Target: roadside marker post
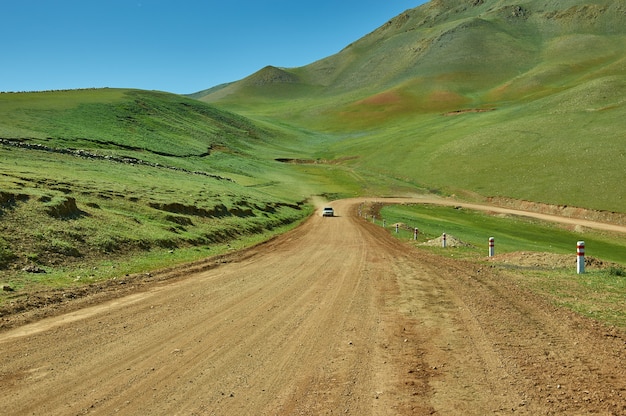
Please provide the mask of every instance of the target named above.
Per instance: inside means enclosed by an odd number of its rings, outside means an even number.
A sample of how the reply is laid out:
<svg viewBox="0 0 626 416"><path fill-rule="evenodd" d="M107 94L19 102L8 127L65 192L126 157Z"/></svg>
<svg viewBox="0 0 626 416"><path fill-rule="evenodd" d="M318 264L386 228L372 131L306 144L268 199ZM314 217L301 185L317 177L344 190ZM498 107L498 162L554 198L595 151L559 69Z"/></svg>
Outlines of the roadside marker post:
<svg viewBox="0 0 626 416"><path fill-rule="evenodd" d="M383 219L383 228L387 227L386 226L386 221L387 220Z"/></svg>
<svg viewBox="0 0 626 416"><path fill-rule="evenodd" d="M489 257L493 257L494 256L495 246L495 242L494 237L490 237L489 240Z"/></svg>
<svg viewBox="0 0 626 416"><path fill-rule="evenodd" d="M583 241L578 241L577 244L577 274L584 274L585 272L585 242Z"/></svg>
<svg viewBox="0 0 626 416"><path fill-rule="evenodd" d="M395 233L397 234L399 231L399 225L400 224L396 223L395 228Z"/></svg>
<svg viewBox="0 0 626 416"><path fill-rule="evenodd" d="M416 227L414 230L414 240L418 240L417 239L419 232L418 228Z"/></svg>
<svg viewBox="0 0 626 416"><path fill-rule="evenodd" d="M442 236L442 247L445 248L446 248L447 244L447 238L446 233L443 233Z"/></svg>

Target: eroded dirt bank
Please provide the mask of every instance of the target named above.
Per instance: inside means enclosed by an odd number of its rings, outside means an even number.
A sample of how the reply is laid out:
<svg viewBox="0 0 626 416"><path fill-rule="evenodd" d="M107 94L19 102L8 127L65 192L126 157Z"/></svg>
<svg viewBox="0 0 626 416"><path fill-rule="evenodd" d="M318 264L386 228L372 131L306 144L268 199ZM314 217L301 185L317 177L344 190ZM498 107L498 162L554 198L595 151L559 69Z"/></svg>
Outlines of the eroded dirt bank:
<svg viewBox="0 0 626 416"><path fill-rule="evenodd" d="M294 231L206 270L189 271L185 276L142 286L125 297L0 332L3 359L0 365L0 414L22 415L133 414L170 415L295 415L350 414L355 415L626 414L625 335L555 307L511 284L505 272L435 256L397 242L381 228L356 217L357 201L336 201L337 218L314 217Z"/></svg>

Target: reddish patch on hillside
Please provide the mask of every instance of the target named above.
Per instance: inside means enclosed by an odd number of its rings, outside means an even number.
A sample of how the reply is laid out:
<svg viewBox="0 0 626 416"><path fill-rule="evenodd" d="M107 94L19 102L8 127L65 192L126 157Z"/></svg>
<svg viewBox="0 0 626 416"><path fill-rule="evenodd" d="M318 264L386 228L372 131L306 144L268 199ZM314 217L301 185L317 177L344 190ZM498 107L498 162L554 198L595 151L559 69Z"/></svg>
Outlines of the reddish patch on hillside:
<svg viewBox="0 0 626 416"><path fill-rule="evenodd" d="M416 106L413 98L396 91L390 91L377 94L351 104L345 110L338 113L342 123L357 123L362 126L377 123L384 122L396 116L416 111Z"/></svg>
<svg viewBox="0 0 626 416"><path fill-rule="evenodd" d="M468 100L461 95L450 91L439 90L431 93L428 97L428 102L432 105L437 108L446 107L455 107L464 103Z"/></svg>
<svg viewBox="0 0 626 416"><path fill-rule="evenodd" d="M392 92L384 92L373 96L358 102L356 104L377 105L383 105L396 104L402 100L401 96L396 92L390 91Z"/></svg>
<svg viewBox="0 0 626 416"><path fill-rule="evenodd" d="M511 87L511 83L509 82L496 88L491 91L488 95L489 98L493 100L503 99L510 91Z"/></svg>

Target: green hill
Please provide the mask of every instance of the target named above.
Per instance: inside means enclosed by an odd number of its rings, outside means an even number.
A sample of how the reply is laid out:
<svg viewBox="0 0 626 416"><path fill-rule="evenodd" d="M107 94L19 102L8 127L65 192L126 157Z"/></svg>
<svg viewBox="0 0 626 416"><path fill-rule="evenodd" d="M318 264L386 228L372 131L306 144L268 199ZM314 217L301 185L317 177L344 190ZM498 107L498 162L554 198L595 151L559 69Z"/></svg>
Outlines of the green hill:
<svg viewBox="0 0 626 416"><path fill-rule="evenodd" d="M192 99L166 93L132 90L102 89L0 94L0 268L4 276L21 276L20 269L34 264L48 271L43 279L63 284L76 277L117 275L147 267L133 264L148 256L152 268L216 253L239 241L273 233L304 218L311 211L304 203L316 191L283 185L299 181L300 177L285 165L264 157L266 151L280 156L280 143L289 138L286 134ZM16 284L33 284L31 278Z"/></svg>
<svg viewBox="0 0 626 416"><path fill-rule="evenodd" d="M626 10L622 2L576 0L526 1L436 0L406 11L336 54L301 68L265 68L240 81L196 94L195 98L258 120L271 120L333 137L317 150L317 157L342 160L343 167L389 180L368 191L387 194L397 192L400 182L409 187L435 189L442 193L472 194L482 197L498 196L613 211L626 212L623 188L626 172ZM308 158L307 154L294 154L293 158Z"/></svg>
<svg viewBox="0 0 626 416"><path fill-rule="evenodd" d="M288 101L303 99L298 107L304 108L316 103L314 99L325 98L317 107L339 111L346 105L366 108L381 104L380 94L400 94L406 101L405 110L412 112L450 110L511 100L530 99L572 86L591 78L622 74L626 32L623 7L619 2L604 1L566 0L546 2L531 0L521 2L505 1L488 2L482 1L448 0L433 1L399 15L368 35L345 47L340 53L299 68L281 68L267 67L240 81L196 94L195 98L224 105L250 106L256 110L259 102L274 104L280 97Z"/></svg>

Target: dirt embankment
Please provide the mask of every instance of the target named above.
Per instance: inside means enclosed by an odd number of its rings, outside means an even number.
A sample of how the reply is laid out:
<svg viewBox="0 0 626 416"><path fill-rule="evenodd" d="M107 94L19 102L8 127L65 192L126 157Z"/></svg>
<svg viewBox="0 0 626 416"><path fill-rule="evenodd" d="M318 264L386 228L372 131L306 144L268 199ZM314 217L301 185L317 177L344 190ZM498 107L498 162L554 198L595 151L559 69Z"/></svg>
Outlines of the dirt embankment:
<svg viewBox="0 0 626 416"><path fill-rule="evenodd" d="M575 219L580 219L619 225L626 225L626 213L622 213L607 211L585 209L585 208L562 205L546 204L529 201L498 197L487 198L488 203L496 206L531 212Z"/></svg>

